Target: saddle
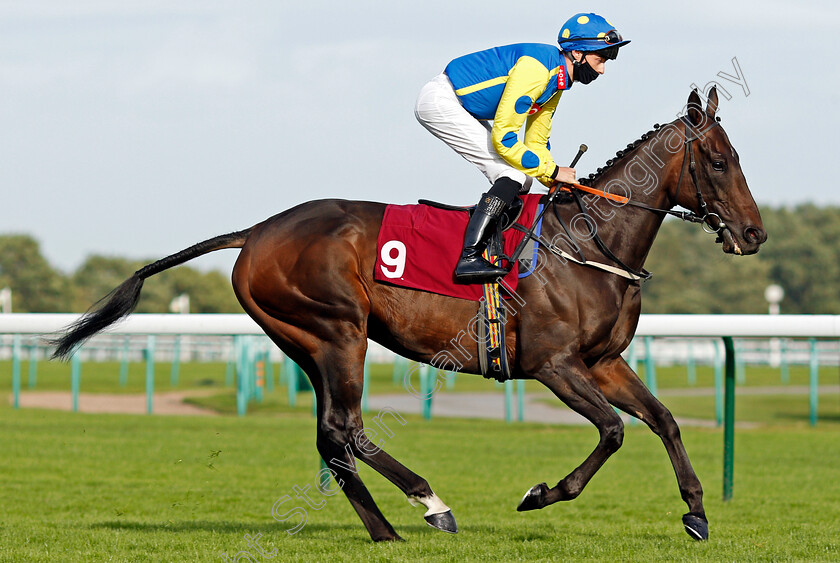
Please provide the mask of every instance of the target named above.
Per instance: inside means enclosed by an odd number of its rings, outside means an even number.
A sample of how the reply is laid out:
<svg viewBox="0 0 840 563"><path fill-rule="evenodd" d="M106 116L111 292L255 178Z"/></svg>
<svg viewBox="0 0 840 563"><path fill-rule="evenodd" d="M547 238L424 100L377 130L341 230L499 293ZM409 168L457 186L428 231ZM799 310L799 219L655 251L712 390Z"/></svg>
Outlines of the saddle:
<svg viewBox="0 0 840 563"><path fill-rule="evenodd" d="M504 305L500 284L496 281L483 284L483 298L479 301L477 350L482 377L502 382L512 379L511 369L507 360L505 340L505 324L508 312ZM524 205L521 198L516 197L500 218L497 228L491 236L483 256L492 263L498 263L502 258L509 260L508 256L504 253L503 232L515 225L523 211ZM476 207L460 207L429 200L421 199L418 203L439 209L455 211L466 211L471 214Z"/></svg>
<svg viewBox="0 0 840 563"><path fill-rule="evenodd" d="M484 298L481 284L456 284L453 273L462 251L463 234L469 220L470 207L460 207L422 200L423 205L386 205L377 241L377 260L375 264L374 279L379 282L475 301ZM495 256L512 256L524 237L521 227L526 230L531 227L538 212L540 195L525 195L518 199L503 221L498 222L505 228L500 241L491 245L491 251L498 247L504 249ZM508 275L503 278L503 284L513 291L517 289L520 272L515 266Z"/></svg>
<svg viewBox="0 0 840 563"><path fill-rule="evenodd" d="M517 196L512 203L505 211L500 219L499 224L502 232L513 226L519 218L524 208L523 200ZM466 211L471 215L476 206L467 206L465 207L452 205L425 199L421 199L417 202L422 205L427 205L439 209L454 211Z"/></svg>

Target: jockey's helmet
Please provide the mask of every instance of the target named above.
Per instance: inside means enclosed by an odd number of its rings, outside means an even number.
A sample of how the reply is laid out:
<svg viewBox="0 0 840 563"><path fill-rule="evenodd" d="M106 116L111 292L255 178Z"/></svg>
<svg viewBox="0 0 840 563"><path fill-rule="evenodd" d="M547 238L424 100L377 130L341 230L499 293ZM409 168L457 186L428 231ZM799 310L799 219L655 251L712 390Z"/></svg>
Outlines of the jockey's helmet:
<svg viewBox="0 0 840 563"><path fill-rule="evenodd" d="M603 17L593 13L579 13L570 18L562 27L558 37L558 42L562 51L569 52L573 50L585 52L596 52L605 58L616 59L619 47L628 44L630 40L624 40L612 24Z"/></svg>

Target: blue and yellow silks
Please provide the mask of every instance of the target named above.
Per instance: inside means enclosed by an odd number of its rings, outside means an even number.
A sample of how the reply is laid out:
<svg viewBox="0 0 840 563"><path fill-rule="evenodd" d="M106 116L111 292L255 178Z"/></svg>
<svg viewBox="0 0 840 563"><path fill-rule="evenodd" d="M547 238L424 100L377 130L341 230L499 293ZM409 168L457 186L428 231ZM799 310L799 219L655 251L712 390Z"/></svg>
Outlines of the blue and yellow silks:
<svg viewBox="0 0 840 563"><path fill-rule="evenodd" d="M444 71L454 86L455 92L465 109L478 120L493 120L491 137L494 149L508 164L547 185L553 184L551 177L556 165L548 149L553 115L563 90L571 87L562 52L556 46L526 43L497 47L463 56L451 61ZM524 138L520 141L518 134L523 124L526 124Z"/></svg>

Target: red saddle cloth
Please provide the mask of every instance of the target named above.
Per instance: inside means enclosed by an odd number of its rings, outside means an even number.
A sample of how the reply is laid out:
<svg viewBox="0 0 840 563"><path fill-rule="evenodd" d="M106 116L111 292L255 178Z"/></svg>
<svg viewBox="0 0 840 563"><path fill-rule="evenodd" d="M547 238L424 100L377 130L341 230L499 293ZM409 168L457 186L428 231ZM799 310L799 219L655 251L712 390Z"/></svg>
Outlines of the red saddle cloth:
<svg viewBox="0 0 840 563"><path fill-rule="evenodd" d="M467 211L441 209L421 204L408 205L387 205L377 243L377 256L374 277L377 281L453 297L477 301L483 296L482 284L460 284L454 282L454 270L461 253L464 235L469 218ZM541 195L523 195L523 209L516 223L530 229L534 220ZM511 255L525 234L510 227L503 235L505 254ZM504 285L511 290L515 290L518 282L518 265L514 267L504 278Z"/></svg>

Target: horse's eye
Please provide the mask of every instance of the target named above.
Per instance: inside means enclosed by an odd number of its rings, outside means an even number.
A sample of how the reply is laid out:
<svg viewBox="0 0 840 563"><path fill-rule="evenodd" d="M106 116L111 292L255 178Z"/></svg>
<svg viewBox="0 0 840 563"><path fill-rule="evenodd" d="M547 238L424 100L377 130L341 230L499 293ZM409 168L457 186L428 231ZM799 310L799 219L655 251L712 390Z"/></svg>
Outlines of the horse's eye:
<svg viewBox="0 0 840 563"><path fill-rule="evenodd" d="M716 160L712 161L712 166L714 170L719 171L724 171L726 167L726 165L725 161L719 160Z"/></svg>

